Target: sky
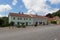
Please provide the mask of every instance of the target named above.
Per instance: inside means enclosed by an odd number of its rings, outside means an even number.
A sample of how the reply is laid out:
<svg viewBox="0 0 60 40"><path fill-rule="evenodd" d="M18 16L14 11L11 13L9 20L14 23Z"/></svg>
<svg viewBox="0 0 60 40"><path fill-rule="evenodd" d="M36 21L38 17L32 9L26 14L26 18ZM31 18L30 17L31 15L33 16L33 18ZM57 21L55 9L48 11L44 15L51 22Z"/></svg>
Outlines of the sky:
<svg viewBox="0 0 60 40"><path fill-rule="evenodd" d="M49 13L52 13L58 11L60 8L60 0L0 0L0 17L4 16L8 16L9 13L12 12L16 13L23 12L26 14L35 14L44 16L45 15Z"/></svg>

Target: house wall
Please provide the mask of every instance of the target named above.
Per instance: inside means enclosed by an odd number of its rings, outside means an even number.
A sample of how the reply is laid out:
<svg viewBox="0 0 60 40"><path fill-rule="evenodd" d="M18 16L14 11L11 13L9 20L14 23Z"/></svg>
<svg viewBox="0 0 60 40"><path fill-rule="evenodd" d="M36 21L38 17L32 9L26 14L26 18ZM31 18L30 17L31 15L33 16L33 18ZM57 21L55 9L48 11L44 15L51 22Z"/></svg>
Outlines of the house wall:
<svg viewBox="0 0 60 40"><path fill-rule="evenodd" d="M33 25L33 18L28 18L28 17L15 17L15 16L12 17L12 16L9 16L9 23L13 21L15 23L15 25L17 25L17 22L24 23L26 24L26 22L28 22L28 25ZM18 18L22 18L22 20L18 20ZM15 17L15 20L13 18ZM28 19L26 20L26 18ZM25 20L24 20L25 19ZM30 19L31 19L31 20Z"/></svg>
<svg viewBox="0 0 60 40"><path fill-rule="evenodd" d="M12 20L11 19L11 16L8 16L9 20L9 24Z"/></svg>
<svg viewBox="0 0 60 40"><path fill-rule="evenodd" d="M18 21L19 22L21 23L21 22L26 24L27 21L28 23L28 25L35 25L35 24L37 21L39 26L40 25L39 22L43 22L44 22L46 25L48 21L47 18L34 18L22 17L18 17L12 16L14 17L10 16L9 17L9 23L13 21L16 26ZM22 20L18 20L18 18L22 18ZM24 18L27 18L28 20L24 20ZM15 17L15 20L12 19ZM30 18L32 20L29 20ZM44 23L42 23L42 24L43 24Z"/></svg>
<svg viewBox="0 0 60 40"><path fill-rule="evenodd" d="M42 22L43 25L43 21L45 25L46 23L47 25L48 21L46 18L34 18L33 23L34 25L37 21L39 26L40 25L39 22Z"/></svg>

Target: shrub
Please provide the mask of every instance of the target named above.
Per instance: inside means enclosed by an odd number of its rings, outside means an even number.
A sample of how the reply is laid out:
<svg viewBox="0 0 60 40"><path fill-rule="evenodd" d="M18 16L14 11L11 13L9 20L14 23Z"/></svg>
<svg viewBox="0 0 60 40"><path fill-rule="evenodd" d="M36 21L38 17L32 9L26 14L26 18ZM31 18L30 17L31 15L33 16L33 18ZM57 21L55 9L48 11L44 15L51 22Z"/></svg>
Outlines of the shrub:
<svg viewBox="0 0 60 40"><path fill-rule="evenodd" d="M36 23L34 26L37 27Z"/></svg>
<svg viewBox="0 0 60 40"><path fill-rule="evenodd" d="M1 27L6 27L6 24L2 24Z"/></svg>
<svg viewBox="0 0 60 40"><path fill-rule="evenodd" d="M14 22L12 22L11 21L10 26L13 26L14 24Z"/></svg>
<svg viewBox="0 0 60 40"><path fill-rule="evenodd" d="M52 24L57 24L57 22L55 21L51 21Z"/></svg>
<svg viewBox="0 0 60 40"><path fill-rule="evenodd" d="M34 26L37 27L38 26L37 21Z"/></svg>
<svg viewBox="0 0 60 40"><path fill-rule="evenodd" d="M22 25L17 25L17 28L20 28L21 26Z"/></svg>
<svg viewBox="0 0 60 40"><path fill-rule="evenodd" d="M23 22L21 26L24 28L26 28L26 27Z"/></svg>
<svg viewBox="0 0 60 40"><path fill-rule="evenodd" d="M0 18L0 26L2 26L4 22L4 20Z"/></svg>

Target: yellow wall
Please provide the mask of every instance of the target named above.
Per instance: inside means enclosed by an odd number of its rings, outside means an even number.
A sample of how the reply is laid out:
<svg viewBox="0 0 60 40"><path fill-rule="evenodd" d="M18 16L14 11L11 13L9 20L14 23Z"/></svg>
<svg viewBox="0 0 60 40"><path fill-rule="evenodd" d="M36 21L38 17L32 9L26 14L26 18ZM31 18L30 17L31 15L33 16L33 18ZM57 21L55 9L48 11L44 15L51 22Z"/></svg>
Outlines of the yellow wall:
<svg viewBox="0 0 60 40"><path fill-rule="evenodd" d="M47 22L49 23L47 24L51 24L51 21L56 21L59 26L60 24L60 20L52 20Z"/></svg>

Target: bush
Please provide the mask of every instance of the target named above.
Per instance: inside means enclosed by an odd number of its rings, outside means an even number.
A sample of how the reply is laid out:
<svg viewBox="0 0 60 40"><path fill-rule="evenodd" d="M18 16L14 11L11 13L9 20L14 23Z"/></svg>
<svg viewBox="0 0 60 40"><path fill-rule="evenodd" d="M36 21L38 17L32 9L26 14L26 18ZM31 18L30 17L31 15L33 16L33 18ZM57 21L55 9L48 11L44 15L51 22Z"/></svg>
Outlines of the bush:
<svg viewBox="0 0 60 40"><path fill-rule="evenodd" d="M1 27L6 27L6 24L2 24Z"/></svg>
<svg viewBox="0 0 60 40"><path fill-rule="evenodd" d="M17 25L17 28L20 28L21 26L22 25Z"/></svg>
<svg viewBox="0 0 60 40"><path fill-rule="evenodd" d="M37 27L38 26L37 21L34 26Z"/></svg>
<svg viewBox="0 0 60 40"><path fill-rule="evenodd" d="M36 23L34 26L37 27Z"/></svg>
<svg viewBox="0 0 60 40"><path fill-rule="evenodd" d="M7 22L6 24L2 24L1 27L8 27L9 25Z"/></svg>
<svg viewBox="0 0 60 40"><path fill-rule="evenodd" d="M8 25L13 26L14 24L14 22L10 22L10 24Z"/></svg>
<svg viewBox="0 0 60 40"><path fill-rule="evenodd" d="M21 27L26 28L26 26L24 25Z"/></svg>
<svg viewBox="0 0 60 40"><path fill-rule="evenodd" d="M4 20L0 18L0 26L2 26L4 22Z"/></svg>
<svg viewBox="0 0 60 40"><path fill-rule="evenodd" d="M51 21L52 24L57 24L57 22L55 21Z"/></svg>
<svg viewBox="0 0 60 40"><path fill-rule="evenodd" d="M24 28L26 28L26 27L23 22L21 26Z"/></svg>

